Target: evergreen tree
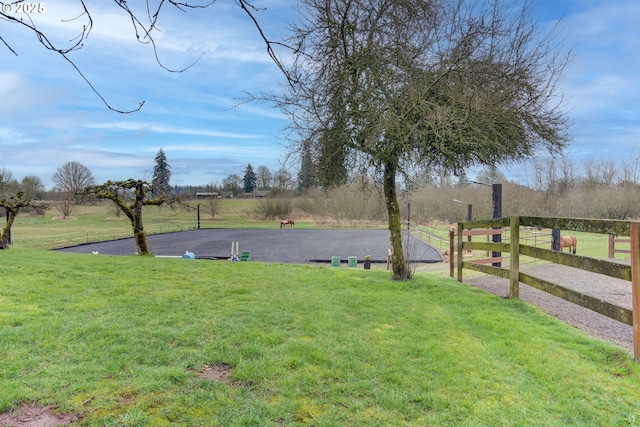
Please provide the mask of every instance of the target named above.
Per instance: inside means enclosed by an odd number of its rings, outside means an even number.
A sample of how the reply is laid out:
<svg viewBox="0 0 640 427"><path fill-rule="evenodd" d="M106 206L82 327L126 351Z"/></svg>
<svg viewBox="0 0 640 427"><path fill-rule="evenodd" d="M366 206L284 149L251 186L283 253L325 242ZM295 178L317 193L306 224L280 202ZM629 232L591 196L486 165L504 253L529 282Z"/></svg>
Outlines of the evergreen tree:
<svg viewBox="0 0 640 427"><path fill-rule="evenodd" d="M243 172L245 173L243 179L243 193L253 193L254 189L256 188L256 184L257 180L255 172L254 172L252 167L249 163L246 168Z"/></svg>
<svg viewBox="0 0 640 427"><path fill-rule="evenodd" d="M302 150L300 169L298 173L298 190L305 192L309 189L313 187L317 186L317 181L314 170L314 166L312 157L311 152L309 147L306 143Z"/></svg>
<svg viewBox="0 0 640 427"><path fill-rule="evenodd" d="M152 185L154 193L159 195L171 193L170 180L171 174L170 165L168 164L166 156L162 148L161 147L155 158L153 173Z"/></svg>

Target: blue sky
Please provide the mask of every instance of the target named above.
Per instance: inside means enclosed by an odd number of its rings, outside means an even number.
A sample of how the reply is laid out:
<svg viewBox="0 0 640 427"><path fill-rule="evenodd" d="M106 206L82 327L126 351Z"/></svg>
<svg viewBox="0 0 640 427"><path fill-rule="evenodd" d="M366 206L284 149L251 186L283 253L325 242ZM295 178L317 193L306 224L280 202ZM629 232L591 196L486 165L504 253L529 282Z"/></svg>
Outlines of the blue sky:
<svg viewBox="0 0 640 427"><path fill-rule="evenodd" d="M50 189L53 172L66 161L78 161L90 168L97 182L131 178L152 179L153 158L162 147L172 168L172 184L195 185L220 182L231 173L241 175L247 164L279 169L284 161L283 132L288 122L275 107L258 104L237 105L246 93L277 89L281 76L269 57L256 30L245 14L232 1L220 0L208 9L185 14L167 8L160 22L161 33L157 35L160 58L169 68L180 69L201 58L185 73L170 73L159 67L149 46L136 43L130 23L119 9L106 0L94 12L94 28L83 49L70 55L92 83L115 109L132 109L145 100L142 110L128 115L109 111L63 58L43 49L32 34L0 19L0 34L19 55L15 56L0 43L0 166L11 170L18 180L27 175L37 175ZM637 0L546 0L543 18L551 23L562 17L567 46L574 46L576 54L560 87L572 125L572 140L566 154L579 165L587 159L625 160L637 148L640 136L640 32L637 28L640 6ZM79 14L77 0L45 1L45 12L32 18L58 41L72 40L79 32L80 20L63 22ZM296 0L255 1L268 9L256 13L266 33L277 40L284 32ZM511 168L506 175L525 184L532 178L525 168ZM293 172L296 164L286 164Z"/></svg>

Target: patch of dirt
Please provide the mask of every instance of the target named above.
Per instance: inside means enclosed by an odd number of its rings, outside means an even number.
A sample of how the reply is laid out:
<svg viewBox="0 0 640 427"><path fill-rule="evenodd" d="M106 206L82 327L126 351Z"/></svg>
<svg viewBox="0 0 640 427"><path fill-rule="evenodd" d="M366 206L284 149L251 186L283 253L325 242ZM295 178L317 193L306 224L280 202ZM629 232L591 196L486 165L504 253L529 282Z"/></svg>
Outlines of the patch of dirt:
<svg viewBox="0 0 640 427"><path fill-rule="evenodd" d="M221 382L226 381L230 374L232 369L231 366L224 364L219 364L212 366L205 366L202 370L198 376L198 378L207 379L213 381Z"/></svg>
<svg viewBox="0 0 640 427"><path fill-rule="evenodd" d="M52 408L48 406L44 407L36 404L24 404L10 412L0 414L0 427L51 427L70 426L76 421L80 420L82 417L76 414L55 414Z"/></svg>

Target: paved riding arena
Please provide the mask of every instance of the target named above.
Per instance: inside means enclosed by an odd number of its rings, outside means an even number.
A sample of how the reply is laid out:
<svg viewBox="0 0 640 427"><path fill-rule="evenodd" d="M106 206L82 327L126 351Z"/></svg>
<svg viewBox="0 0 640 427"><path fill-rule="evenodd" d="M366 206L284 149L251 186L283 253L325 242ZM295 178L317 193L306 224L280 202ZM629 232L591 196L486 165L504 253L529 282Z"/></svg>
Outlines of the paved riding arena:
<svg viewBox="0 0 640 427"><path fill-rule="evenodd" d="M171 233L148 235L147 242L151 252L157 256L181 256L188 252L194 253L196 258L213 259L227 259L231 256L232 242L238 242L239 255L244 251L250 251L251 261L306 264L315 262L330 263L333 257L338 256L344 262L354 255L360 263L368 254L373 262L387 262L387 252L390 247L390 234L388 230L319 229L307 229L285 228L283 229L203 229ZM59 251L91 254L96 253L107 255L133 255L137 251L133 237L111 241L85 244L61 249ZM411 235L405 255L410 262L423 263L435 263L443 261L441 253Z"/></svg>

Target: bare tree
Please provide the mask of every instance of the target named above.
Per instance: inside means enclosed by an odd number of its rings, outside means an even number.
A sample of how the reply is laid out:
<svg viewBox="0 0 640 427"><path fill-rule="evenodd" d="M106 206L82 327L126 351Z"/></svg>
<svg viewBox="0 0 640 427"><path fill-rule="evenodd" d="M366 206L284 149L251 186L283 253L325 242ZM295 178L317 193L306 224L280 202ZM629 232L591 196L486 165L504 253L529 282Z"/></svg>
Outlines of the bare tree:
<svg viewBox="0 0 640 427"><path fill-rule="evenodd" d="M477 1L423 0L302 0L298 3L305 18L294 24L287 44L296 47L288 64L289 90L285 95L268 95L261 97L274 102L291 118L293 130L302 137L293 143L292 150L299 152L304 144L309 144L322 184L330 185L343 178L342 170L371 173L382 188L385 197L393 256L393 277L399 279L410 278L403 251L397 184L399 177L408 182L417 171L427 170L458 174L473 166L515 162L528 158L541 149L554 153L560 153L567 140L567 123L557 91L558 81L570 57L556 42L554 31L545 31L535 15L533 0L526 0L516 5L498 0Z"/></svg>
<svg viewBox="0 0 640 427"><path fill-rule="evenodd" d="M86 166L76 161L71 161L58 168L52 177L52 181L56 184L56 190L76 195L76 202L80 202L86 196L82 190L87 187L95 184L95 181L91 172Z"/></svg>
<svg viewBox="0 0 640 427"><path fill-rule="evenodd" d="M28 175L23 178L20 184L20 188L24 193L26 198L33 199L39 198L45 190L44 184L40 178L34 175Z"/></svg>
<svg viewBox="0 0 640 427"><path fill-rule="evenodd" d="M559 166L560 170L560 175L558 179L557 190L558 194L564 194L571 188L575 186L577 182L576 171L576 166L575 162L563 155Z"/></svg>
<svg viewBox="0 0 640 427"><path fill-rule="evenodd" d="M622 163L621 180L628 183L640 184L640 152L637 150L633 150L626 158Z"/></svg>
<svg viewBox="0 0 640 427"><path fill-rule="evenodd" d="M10 193L14 193L17 191L18 183L14 178L12 172L8 169L3 166L0 170L0 194Z"/></svg>
<svg viewBox="0 0 640 427"><path fill-rule="evenodd" d="M273 175L269 168L263 165L259 165L256 170L256 174L258 189L261 190L268 190L271 186L272 181L273 179Z"/></svg>
<svg viewBox="0 0 640 427"><path fill-rule="evenodd" d="M63 215L63 219L69 218L75 206L75 198L73 194L66 192L62 193L62 197L53 204L54 208Z"/></svg>
<svg viewBox="0 0 640 427"><path fill-rule="evenodd" d="M600 185L609 186L613 185L619 178L619 171L617 166L612 159L601 159L595 160L591 159L586 161L584 165L585 175L585 184L590 187L596 187Z"/></svg>
<svg viewBox="0 0 640 427"><path fill-rule="evenodd" d="M242 187L242 181L241 177L236 174L231 174L222 180L222 184L223 188L228 191L232 193L233 196L238 196Z"/></svg>
<svg viewBox="0 0 640 427"><path fill-rule="evenodd" d="M285 168L281 168L274 174L273 179L274 185L280 190L285 190L289 189L292 183L292 176Z"/></svg>

